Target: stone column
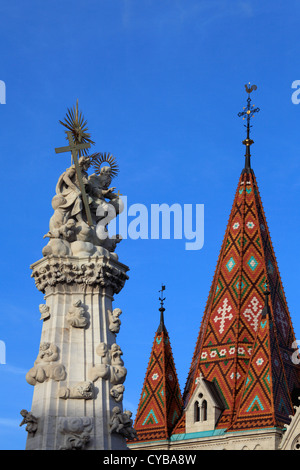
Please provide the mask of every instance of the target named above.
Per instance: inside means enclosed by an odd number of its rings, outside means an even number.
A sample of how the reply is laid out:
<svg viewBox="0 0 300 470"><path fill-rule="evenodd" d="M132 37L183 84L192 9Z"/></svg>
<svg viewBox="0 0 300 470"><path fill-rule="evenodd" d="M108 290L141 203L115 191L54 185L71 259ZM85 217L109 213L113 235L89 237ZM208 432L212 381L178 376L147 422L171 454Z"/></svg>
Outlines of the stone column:
<svg viewBox="0 0 300 470"><path fill-rule="evenodd" d="M130 416L123 414L122 401L127 370L121 357L122 353L116 339L120 326L120 309L113 309L114 295L121 291L128 277L126 273L129 268L111 256L78 257L49 255L30 266L36 286L44 295L45 303L40 305L41 319L43 323L40 346L37 350L37 358L33 366L26 375L26 381L34 386L34 392L31 412L22 409L28 432L26 450L57 450L61 449L114 450L127 448L125 434L122 430L125 415L125 427L130 425Z"/></svg>

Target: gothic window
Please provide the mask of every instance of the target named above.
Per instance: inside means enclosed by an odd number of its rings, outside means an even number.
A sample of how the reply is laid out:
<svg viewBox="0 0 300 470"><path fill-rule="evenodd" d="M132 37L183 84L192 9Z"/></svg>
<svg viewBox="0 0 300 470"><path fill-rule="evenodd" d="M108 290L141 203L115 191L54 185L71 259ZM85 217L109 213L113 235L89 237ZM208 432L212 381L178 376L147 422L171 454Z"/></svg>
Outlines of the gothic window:
<svg viewBox="0 0 300 470"><path fill-rule="evenodd" d="M207 402L206 400L202 400L203 396L202 392L198 395L198 399L194 402L194 422L200 422L207 421Z"/></svg>
<svg viewBox="0 0 300 470"><path fill-rule="evenodd" d="M207 419L207 401L205 400L203 400L201 406L201 421L206 421Z"/></svg>
<svg viewBox="0 0 300 470"><path fill-rule="evenodd" d="M194 404L194 420L195 422L199 422L200 420L200 406L198 401L196 400Z"/></svg>

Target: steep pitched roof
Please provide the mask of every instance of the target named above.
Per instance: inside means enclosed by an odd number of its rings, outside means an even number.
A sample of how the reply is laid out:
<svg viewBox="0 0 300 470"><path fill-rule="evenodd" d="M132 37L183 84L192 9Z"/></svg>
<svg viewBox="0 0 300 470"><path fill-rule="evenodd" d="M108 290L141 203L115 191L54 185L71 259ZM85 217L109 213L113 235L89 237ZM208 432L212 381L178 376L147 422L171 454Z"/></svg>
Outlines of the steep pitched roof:
<svg viewBox="0 0 300 470"><path fill-rule="evenodd" d="M182 398L174 362L169 336L164 323L163 312L161 312L161 320L158 328L156 332L147 369L141 396L135 421L134 426L139 441L150 441L164 439L168 439L171 433L173 428L182 412L183 406Z"/></svg>
<svg viewBox="0 0 300 470"><path fill-rule="evenodd" d="M242 395L235 419L232 425L228 430L235 431L267 427L282 427L284 423L290 423L290 416L294 414L293 406L285 372L285 369L280 351L276 328L273 321L271 311L267 304L261 315L245 382L244 382Z"/></svg>
<svg viewBox="0 0 300 470"><path fill-rule="evenodd" d="M264 287L267 281L271 292L271 318L277 333L278 352L286 379L288 392L290 396L294 387L299 387L299 369L291 362L292 344L295 338L286 300L255 176L253 170L248 167L244 169L240 177L229 220L208 299L183 396L184 406L188 403L196 384L197 377L202 373L207 380L214 382L224 401L226 407L218 423L218 428L228 428L233 422L240 403L251 357L264 303ZM184 414L173 433L184 433ZM274 355L274 350L269 350L269 354Z"/></svg>

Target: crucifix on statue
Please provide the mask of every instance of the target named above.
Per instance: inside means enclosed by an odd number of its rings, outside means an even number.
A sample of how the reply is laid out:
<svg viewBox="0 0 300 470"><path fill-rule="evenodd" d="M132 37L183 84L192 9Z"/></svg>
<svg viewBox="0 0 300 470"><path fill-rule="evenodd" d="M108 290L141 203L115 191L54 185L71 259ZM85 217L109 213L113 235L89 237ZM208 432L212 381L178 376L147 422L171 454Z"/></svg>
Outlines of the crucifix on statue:
<svg viewBox="0 0 300 470"><path fill-rule="evenodd" d="M82 176L79 164L78 157L78 151L90 148L90 143L77 143L73 141L72 132L68 131L66 132L69 142L69 146L62 147L58 148L54 148L56 153L62 153L66 152L71 151L72 156L75 166L75 168L84 205L88 224L89 226L93 226L93 223L89 205Z"/></svg>

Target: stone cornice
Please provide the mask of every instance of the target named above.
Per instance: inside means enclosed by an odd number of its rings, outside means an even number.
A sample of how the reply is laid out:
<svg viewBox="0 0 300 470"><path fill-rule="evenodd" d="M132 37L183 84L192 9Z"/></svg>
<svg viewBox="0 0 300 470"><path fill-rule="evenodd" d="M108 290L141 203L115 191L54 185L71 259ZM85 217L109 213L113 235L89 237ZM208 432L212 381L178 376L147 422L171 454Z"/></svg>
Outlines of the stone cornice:
<svg viewBox="0 0 300 470"><path fill-rule="evenodd" d="M119 293L128 279L127 271L130 269L127 266L114 259L105 256L101 256L82 258L67 256L59 256L49 255L31 265L30 267L32 271L31 277L34 278L37 289L44 293L48 287L52 288L61 285L75 285L88 286L96 288L111 288L114 293Z"/></svg>

